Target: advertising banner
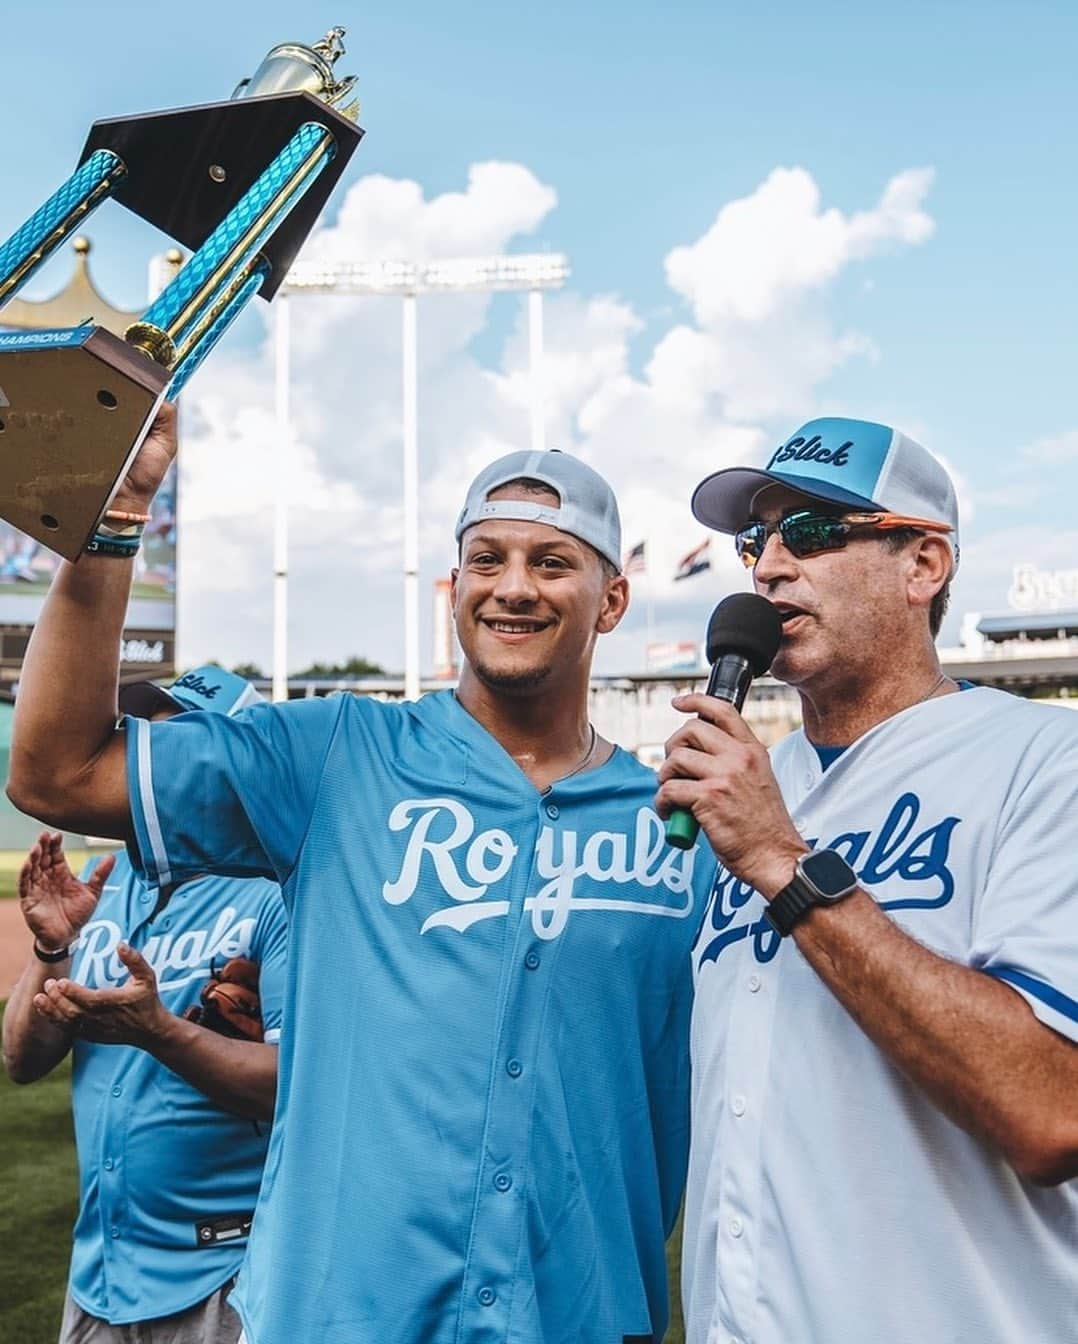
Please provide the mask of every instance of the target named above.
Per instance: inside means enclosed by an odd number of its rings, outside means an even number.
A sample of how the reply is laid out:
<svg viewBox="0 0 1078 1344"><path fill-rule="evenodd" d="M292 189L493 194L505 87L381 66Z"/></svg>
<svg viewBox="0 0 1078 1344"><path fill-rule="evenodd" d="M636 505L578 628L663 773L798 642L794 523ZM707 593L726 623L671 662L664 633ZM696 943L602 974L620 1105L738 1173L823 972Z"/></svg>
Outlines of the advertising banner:
<svg viewBox="0 0 1078 1344"><path fill-rule="evenodd" d="M136 560L132 594L124 636L122 676L127 681L139 674L153 678L170 676L174 668L176 573L176 477L174 468L153 503L151 519L145 530L143 545ZM18 669L25 646L60 558L37 541L0 520L0 690L18 680Z"/></svg>

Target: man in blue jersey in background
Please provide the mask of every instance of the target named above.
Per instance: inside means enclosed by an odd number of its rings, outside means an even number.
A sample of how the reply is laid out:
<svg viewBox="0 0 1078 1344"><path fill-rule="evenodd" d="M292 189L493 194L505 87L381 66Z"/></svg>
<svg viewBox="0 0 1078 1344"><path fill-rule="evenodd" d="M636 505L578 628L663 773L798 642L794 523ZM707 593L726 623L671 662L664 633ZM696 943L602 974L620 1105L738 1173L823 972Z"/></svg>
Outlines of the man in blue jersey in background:
<svg viewBox="0 0 1078 1344"><path fill-rule="evenodd" d="M375 1341L385 1344L639 1344L662 1339L668 1319L664 1250L683 1188L688 1136L688 957L714 873L709 851L669 849L654 807L655 775L597 734L588 717L589 670L597 636L616 628L628 604L616 503L608 483L569 454L516 452L496 462L473 481L455 531L461 553L453 581L454 616L465 659L458 689L395 705L353 695L254 708L235 721L207 714L114 730L114 668L91 684L69 672L71 641L116 646L132 568L122 556L88 555L59 571L24 664L8 791L18 805L58 825L131 836L148 881L174 881L204 869L277 877L290 910L289 987L274 1133L249 1253L235 1296L250 1344ZM165 412L142 448L118 498L118 509L143 514L175 451L171 415Z"/></svg>
<svg viewBox="0 0 1078 1344"><path fill-rule="evenodd" d="M80 1176L80 1198L61 1344L236 1344L241 1323L226 1299L243 1257L266 1154L275 1093L288 919L276 884L267 881L191 874L168 882L142 880L124 854L91 863L78 881L67 866L60 836L45 833L34 847L20 877L21 910L34 937L33 954L9 1001L3 1024L4 1061L14 1081L28 1084L46 1075L73 1050L73 1107ZM185 675L167 692L147 682L122 688L118 706L127 714L166 719L185 710L204 709L227 717L261 698L247 682L217 667L205 667Z"/></svg>

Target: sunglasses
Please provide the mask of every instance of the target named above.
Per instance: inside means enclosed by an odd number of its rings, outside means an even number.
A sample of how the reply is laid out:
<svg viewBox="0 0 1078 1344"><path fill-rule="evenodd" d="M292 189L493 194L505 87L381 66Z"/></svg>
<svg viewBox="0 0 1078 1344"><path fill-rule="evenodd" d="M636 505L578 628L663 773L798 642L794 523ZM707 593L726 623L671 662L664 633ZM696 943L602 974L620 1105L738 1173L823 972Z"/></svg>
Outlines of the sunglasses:
<svg viewBox="0 0 1078 1344"><path fill-rule="evenodd" d="M806 509L789 514L775 523L753 522L738 531L734 538L736 551L746 568L753 569L761 557L769 537L777 532L784 547L797 558L843 549L852 536L874 531L879 533L902 528L911 528L934 533L945 533L951 531L950 525L924 519L889 513L852 513L839 516L814 513Z"/></svg>

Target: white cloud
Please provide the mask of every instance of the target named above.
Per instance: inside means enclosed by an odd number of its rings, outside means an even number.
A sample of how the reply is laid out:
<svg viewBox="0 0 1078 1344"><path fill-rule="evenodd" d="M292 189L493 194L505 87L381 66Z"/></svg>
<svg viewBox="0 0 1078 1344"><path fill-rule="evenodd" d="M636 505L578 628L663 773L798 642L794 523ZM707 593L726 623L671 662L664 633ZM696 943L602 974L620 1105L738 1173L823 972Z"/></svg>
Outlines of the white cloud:
<svg viewBox="0 0 1078 1344"><path fill-rule="evenodd" d="M758 322L772 317L781 307L831 282L850 261L862 259L897 243L918 244L930 237L935 225L921 206L934 178L931 169L908 170L889 180L876 207L847 216L835 208L821 209L820 190L808 171L798 168L776 168L753 194L723 206L710 229L693 244L676 248L666 258L666 274L671 287L690 303L697 321L706 328L723 321Z"/></svg>
<svg viewBox="0 0 1078 1344"><path fill-rule="evenodd" d="M577 452L610 477L621 499L626 546L646 537L651 567L623 630L606 641L600 665L610 669L638 666L648 606L656 639L694 638L719 592L746 584L725 538L715 539L715 573L674 586L675 562L704 535L688 509L691 488L706 473L742 461L813 413L828 378L850 359L878 357L868 334L836 329L828 311L828 287L849 267L890 249L922 243L934 229L923 203L933 174L921 168L892 177L873 207L847 215L822 205L820 190L805 169L777 169L749 196L722 206L707 233L666 257L667 277L694 317L653 328L622 298L566 290L545 302L547 442ZM294 464L289 487L291 551L291 667L358 652L401 668L401 304L395 299L304 298L291 303ZM273 439L272 340L264 327L250 351L233 344L201 369L188 392L183 454L182 657L270 662ZM530 394L525 306L516 295L496 300L517 305L517 317L494 364L478 358L476 340L489 328L490 295L423 298L419 306L422 578L425 616L432 581L453 563L452 523L469 477L495 455L528 443ZM433 258L521 250L557 204L556 192L519 164L473 165L465 189L427 199L419 184L376 175L359 180L344 198L336 223L314 234L304 255L328 259ZM632 354L645 339L651 345L636 366Z"/></svg>
<svg viewBox="0 0 1078 1344"><path fill-rule="evenodd" d="M336 224L312 236L305 248L303 257L318 260L365 258L423 260L500 252L510 238L532 232L558 203L555 190L541 183L527 168L515 163L488 162L471 166L466 189L425 200L420 183L377 174L360 179L345 196Z"/></svg>
<svg viewBox="0 0 1078 1344"><path fill-rule="evenodd" d="M836 208L822 209L819 187L804 168L776 168L752 194L723 206L711 227L694 243L673 249L665 261L669 285L688 302L697 326L676 328L657 346L651 370L660 388L665 382L685 396L685 383L692 380L697 396L707 396L732 420L765 420L804 412L819 385L852 357L876 358L876 348L864 333L835 330L822 295L847 266L897 246L918 244L930 237L935 225L922 206L934 176L931 169L908 170L888 181L875 207L846 216Z"/></svg>

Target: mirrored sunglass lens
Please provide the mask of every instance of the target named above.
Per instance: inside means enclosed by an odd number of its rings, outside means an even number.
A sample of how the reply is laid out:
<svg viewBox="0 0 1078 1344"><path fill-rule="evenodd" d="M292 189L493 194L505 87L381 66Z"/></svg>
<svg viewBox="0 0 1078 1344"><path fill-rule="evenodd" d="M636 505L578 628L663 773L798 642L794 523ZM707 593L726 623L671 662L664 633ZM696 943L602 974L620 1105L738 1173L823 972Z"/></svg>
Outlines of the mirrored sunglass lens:
<svg viewBox="0 0 1078 1344"><path fill-rule="evenodd" d="M823 550L841 548L845 543L845 527L840 519L817 515L785 518L779 527L785 545L797 556L809 555Z"/></svg>
<svg viewBox="0 0 1078 1344"><path fill-rule="evenodd" d="M743 564L748 568L752 568L758 560L764 544L764 528L762 524L752 524L735 534L735 545L736 551Z"/></svg>

